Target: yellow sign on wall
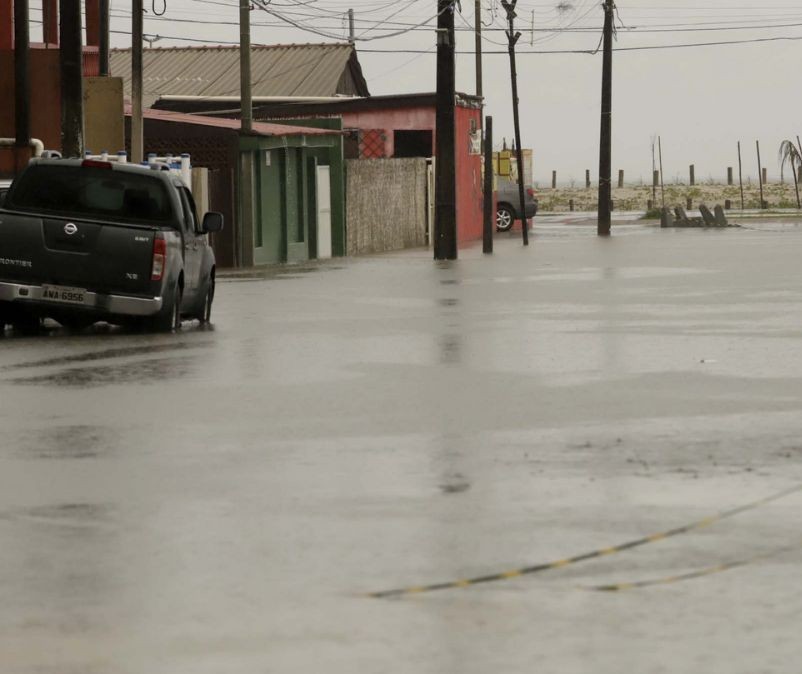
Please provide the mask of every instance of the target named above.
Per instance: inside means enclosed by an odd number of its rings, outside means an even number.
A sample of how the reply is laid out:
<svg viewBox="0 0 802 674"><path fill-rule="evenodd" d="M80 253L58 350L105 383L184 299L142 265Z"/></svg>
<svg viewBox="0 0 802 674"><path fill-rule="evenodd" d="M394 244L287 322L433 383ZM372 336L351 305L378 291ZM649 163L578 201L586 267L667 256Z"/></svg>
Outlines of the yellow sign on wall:
<svg viewBox="0 0 802 674"><path fill-rule="evenodd" d="M493 165L496 176L508 179L514 181L518 180L517 162L514 150L506 149L493 153ZM524 168L524 182L527 186L532 184L532 149L521 149Z"/></svg>

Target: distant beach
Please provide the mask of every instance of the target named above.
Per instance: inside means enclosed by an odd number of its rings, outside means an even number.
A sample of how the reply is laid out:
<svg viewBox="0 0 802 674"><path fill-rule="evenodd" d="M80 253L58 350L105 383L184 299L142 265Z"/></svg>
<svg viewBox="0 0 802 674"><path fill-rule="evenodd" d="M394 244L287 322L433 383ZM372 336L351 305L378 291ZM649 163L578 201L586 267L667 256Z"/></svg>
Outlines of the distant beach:
<svg viewBox="0 0 802 674"><path fill-rule="evenodd" d="M733 210L741 210L741 193L739 185L705 183L695 185L673 184L664 186L665 205L672 209L677 205L687 209L690 198L690 209L696 209L703 203L711 208L718 204L724 206L728 199ZM539 201L540 212L567 212L571 210L571 201L575 211L593 211L597 209L598 185L587 188L558 187L558 189L534 187ZM649 209L649 202L653 202L652 208L660 208L664 202L659 185L653 197L653 187L644 185L629 185L619 188L614 184L612 191L613 207L615 211L645 211ZM763 198L768 209L797 209L797 199L793 183L775 183L763 184ZM744 185L743 204L744 209L760 209L760 185L753 182Z"/></svg>

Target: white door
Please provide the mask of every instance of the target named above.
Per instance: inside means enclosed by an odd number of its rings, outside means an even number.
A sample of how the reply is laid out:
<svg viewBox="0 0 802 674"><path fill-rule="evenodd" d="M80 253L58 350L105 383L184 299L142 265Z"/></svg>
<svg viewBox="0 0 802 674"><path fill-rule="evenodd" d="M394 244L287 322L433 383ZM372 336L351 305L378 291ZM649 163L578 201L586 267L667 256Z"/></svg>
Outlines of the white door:
<svg viewBox="0 0 802 674"><path fill-rule="evenodd" d="M330 170L330 166L316 166L317 203L317 259L326 259L332 257L331 207Z"/></svg>

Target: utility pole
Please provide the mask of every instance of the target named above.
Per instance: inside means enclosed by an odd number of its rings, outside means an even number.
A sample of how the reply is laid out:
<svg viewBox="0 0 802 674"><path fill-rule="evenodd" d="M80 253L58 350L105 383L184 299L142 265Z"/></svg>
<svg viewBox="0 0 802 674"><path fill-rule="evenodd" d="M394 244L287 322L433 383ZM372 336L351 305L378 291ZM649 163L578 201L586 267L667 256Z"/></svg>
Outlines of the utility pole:
<svg viewBox="0 0 802 674"><path fill-rule="evenodd" d="M663 166L662 149L661 136L658 136L658 142L659 164L660 176L661 198L662 208L665 209L665 202L664 179Z"/></svg>
<svg viewBox="0 0 802 674"><path fill-rule="evenodd" d="M17 148L28 148L31 137L30 102L30 77L29 73L30 53L29 10L28 0L14 0L14 61L15 95L14 101L15 109L15 144Z"/></svg>
<svg viewBox="0 0 802 674"><path fill-rule="evenodd" d="M614 11L615 7L614 0L604 0L603 9L605 14L603 36L603 58L600 150L598 204L598 216L597 235L602 236L609 236L611 232L611 159L612 128L612 47Z"/></svg>
<svg viewBox="0 0 802 674"><path fill-rule="evenodd" d="M349 43L354 44L355 42L355 37L354 14L354 10L351 8L349 8L348 13L349 38Z"/></svg>
<svg viewBox="0 0 802 674"><path fill-rule="evenodd" d="M456 185L455 166L455 55L454 0L438 0L437 39L436 147L435 172L435 189L436 201L434 235L434 260L457 259Z"/></svg>
<svg viewBox="0 0 802 674"><path fill-rule="evenodd" d="M745 207L744 194L742 172L742 164L741 145L739 140L737 146L738 150L739 172L740 198L741 196L741 211L743 211Z"/></svg>
<svg viewBox="0 0 802 674"><path fill-rule="evenodd" d="M482 50L481 27L481 0L475 0L475 50L476 86L476 97L483 98L482 70Z"/></svg>
<svg viewBox="0 0 802 674"><path fill-rule="evenodd" d="M514 31L515 8L517 0L508 1L502 0L501 4L507 13L508 27L506 34L508 38L508 48L510 60L515 142L516 158L518 170L518 179L520 211L520 216L522 227L523 246L528 246L528 226L525 211L524 182L524 170L522 155L519 115L519 106L515 52L515 46L522 33Z"/></svg>
<svg viewBox="0 0 802 674"><path fill-rule="evenodd" d="M483 191L484 195L483 208L483 253L488 254L493 253L493 179L494 175L493 168L493 139L493 119L490 115L485 118L484 139L484 182Z"/></svg>
<svg viewBox="0 0 802 674"><path fill-rule="evenodd" d="M132 0L132 43L131 80L132 102L131 133L131 161L135 164L141 163L144 158L143 106L142 102L143 86L143 4L142 0Z"/></svg>
<svg viewBox="0 0 802 674"><path fill-rule="evenodd" d="M654 174L656 170L655 157L655 138L656 137L652 136L651 148L652 154L652 173L653 177L652 182L653 204L657 205L656 204L656 182L654 179Z"/></svg>
<svg viewBox="0 0 802 674"><path fill-rule="evenodd" d="M240 77L241 111L241 132L250 133L252 129L252 102L251 69L250 14L250 0L240 0L239 4L240 18Z"/></svg>
<svg viewBox="0 0 802 674"><path fill-rule="evenodd" d="M762 166L761 161L759 139L756 143L757 154L758 168L759 185L760 191L760 210L764 209L764 196L763 183Z"/></svg>
<svg viewBox="0 0 802 674"><path fill-rule="evenodd" d="M99 0L99 72L100 76L110 76L109 52L110 46L110 16L109 12L110 8L109 4L110 0Z"/></svg>
<svg viewBox="0 0 802 674"><path fill-rule="evenodd" d="M240 177L240 215L239 220L240 248L239 253L241 265L246 267L253 266L254 238L253 182L254 178L253 153L250 149L240 153L241 164ZM252 128L252 92L251 77L250 0L239 0L240 33L240 73L241 125L240 132L242 136L250 135Z"/></svg>
<svg viewBox="0 0 802 674"><path fill-rule="evenodd" d="M81 4L80 0L60 0L60 46L59 53L61 88L61 130L62 152L65 157L83 157L83 122L82 51L82 37Z"/></svg>

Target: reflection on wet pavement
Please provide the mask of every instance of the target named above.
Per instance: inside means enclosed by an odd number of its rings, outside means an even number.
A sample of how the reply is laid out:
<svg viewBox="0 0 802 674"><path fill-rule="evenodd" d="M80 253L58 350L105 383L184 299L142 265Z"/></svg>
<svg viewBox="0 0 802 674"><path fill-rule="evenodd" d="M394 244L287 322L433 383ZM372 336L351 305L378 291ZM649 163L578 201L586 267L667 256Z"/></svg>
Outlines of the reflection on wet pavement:
<svg viewBox="0 0 802 674"><path fill-rule="evenodd" d="M201 348L208 348L212 346L213 342L197 342L189 343L174 340L168 343L155 344L107 349L85 353L52 357L40 360L16 363L0 367L0 371L10 371L21 369L55 366L79 362L95 362L101 360L182 350Z"/></svg>
<svg viewBox="0 0 802 674"><path fill-rule="evenodd" d="M86 368L73 368L46 375L13 378L9 381L14 384L31 385L48 385L83 388L93 386L136 384L157 384L162 382L185 377L192 374L196 368L196 358L183 356L179 358L164 358L141 360L125 364Z"/></svg>
<svg viewBox="0 0 802 674"><path fill-rule="evenodd" d="M91 527L108 524L113 520L113 509L107 504L73 503L32 507L25 510L0 513L0 518L7 519L27 520L38 524L68 527Z"/></svg>
<svg viewBox="0 0 802 674"><path fill-rule="evenodd" d="M802 493L698 532L542 576L388 602L364 599L365 591L487 574L578 554L681 525L802 482L802 264L802 232L669 233L637 225L600 243L589 226L581 235L554 223L524 251L517 239L500 237L492 257L467 247L457 263L432 263L430 250L342 261L322 275L292 268L225 279L218 284L214 332L186 329L176 335L57 335L0 341L0 674L309 674L522 674L536 670L551 674L688 673L723 674L795 674L802 653L798 637L802 567L796 554L690 583L611 596L584 593L579 586L673 574L769 550L798 538Z"/></svg>
<svg viewBox="0 0 802 674"><path fill-rule="evenodd" d="M89 425L61 425L59 426L39 428L15 434L6 434L3 443L12 448L18 457L33 459L83 459L96 458L109 453L113 442L113 434L109 428Z"/></svg>

